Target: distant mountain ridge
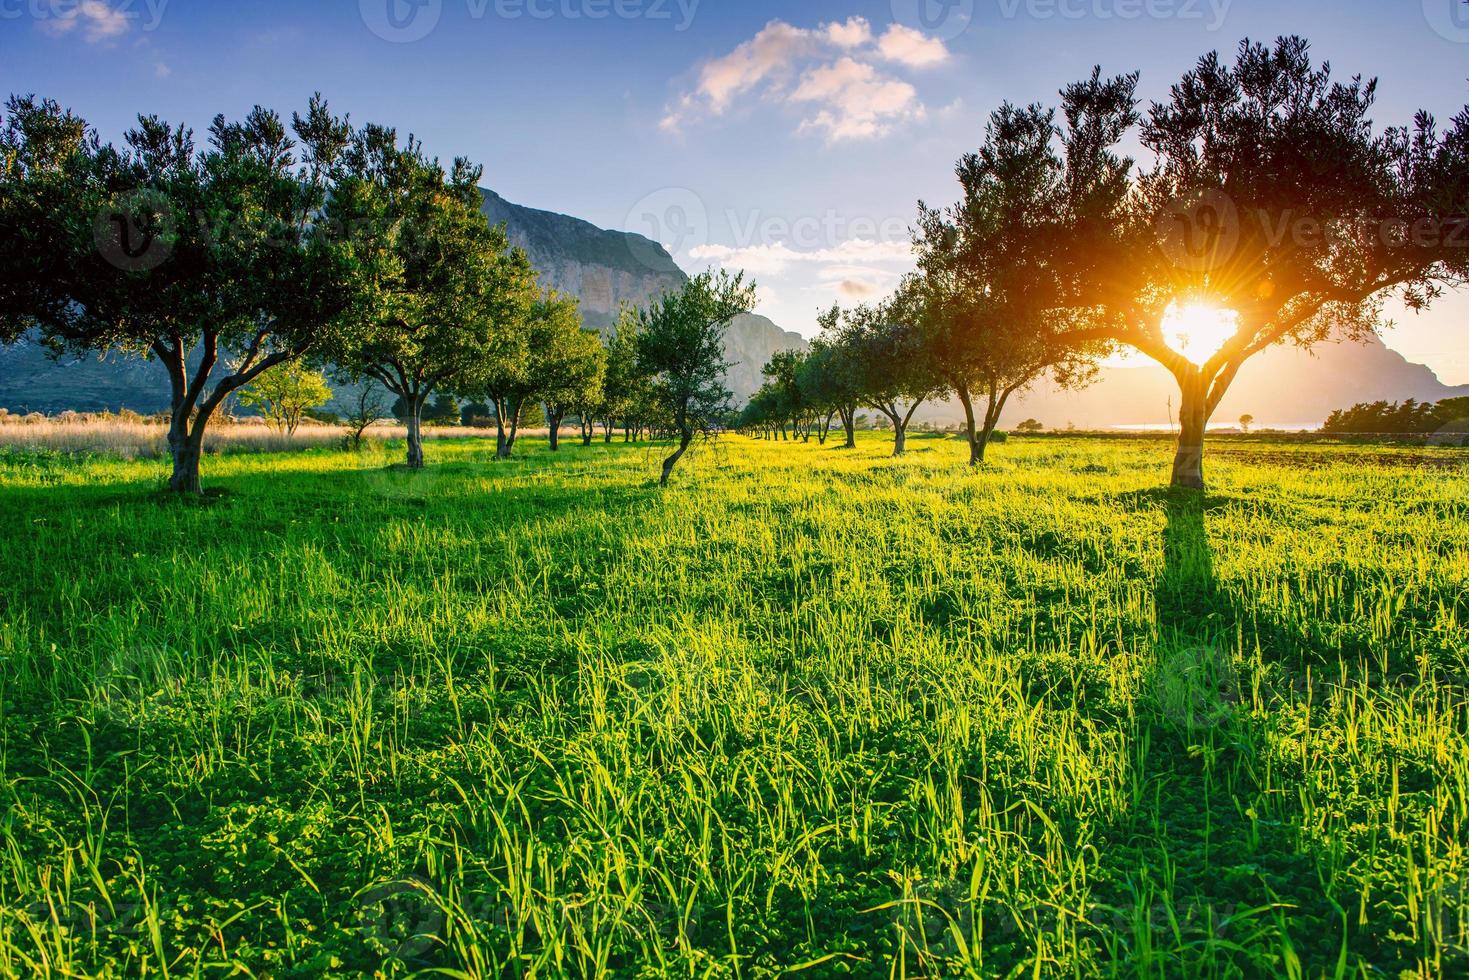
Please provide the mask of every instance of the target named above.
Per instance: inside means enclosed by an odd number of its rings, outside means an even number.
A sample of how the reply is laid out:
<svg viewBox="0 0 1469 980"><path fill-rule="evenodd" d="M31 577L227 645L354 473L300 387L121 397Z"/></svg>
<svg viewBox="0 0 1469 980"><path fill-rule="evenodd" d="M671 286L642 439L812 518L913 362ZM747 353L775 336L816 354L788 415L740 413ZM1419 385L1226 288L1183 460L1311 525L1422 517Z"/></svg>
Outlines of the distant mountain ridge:
<svg viewBox="0 0 1469 980"><path fill-rule="evenodd" d="M639 234L603 229L576 217L515 205L489 190L482 189L484 214L492 224L504 224L513 243L525 249L543 284L579 298L585 325L605 333L611 329L623 304L640 306L666 292L680 288L688 277L663 247ZM118 354L51 359L37 344L26 341L0 349L0 406L14 412L115 411L123 407L147 414L168 409L168 384L161 368L142 359ZM765 317L751 314L737 318L726 332L726 359L731 362L726 381L738 400L744 400L761 385L761 367L779 350L804 349L807 343L797 334L785 331Z"/></svg>
<svg viewBox="0 0 1469 980"><path fill-rule="evenodd" d="M1308 351L1289 346L1272 347L1246 362L1213 418L1213 425L1232 425L1242 414L1254 415L1256 427L1317 428L1333 410L1364 402L1415 400L1429 402L1469 395L1469 386L1445 385L1428 366L1411 362L1375 337L1364 343L1325 342ZM1103 368L1095 385L1080 391L1062 391L1047 383L1012 401L1001 423L1007 427L1031 417L1050 427L1061 428L1073 424L1079 428L1098 430L1129 426L1165 427L1177 418L1180 397L1176 381L1166 370L1149 362L1140 366ZM919 416L933 422L958 422L963 416L956 402L928 405Z"/></svg>

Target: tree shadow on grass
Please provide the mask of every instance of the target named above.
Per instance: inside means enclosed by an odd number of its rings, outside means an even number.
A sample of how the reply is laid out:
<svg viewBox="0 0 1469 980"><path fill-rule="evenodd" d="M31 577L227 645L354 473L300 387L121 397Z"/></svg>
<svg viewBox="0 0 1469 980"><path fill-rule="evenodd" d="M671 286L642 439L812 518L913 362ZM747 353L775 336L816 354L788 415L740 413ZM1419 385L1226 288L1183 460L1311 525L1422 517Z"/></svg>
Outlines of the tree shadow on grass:
<svg viewBox="0 0 1469 980"><path fill-rule="evenodd" d="M1184 960L1227 974L1232 969L1250 975L1284 970L1280 950L1292 946L1312 975L1333 963L1341 950L1344 924L1337 905L1321 886L1319 854L1303 845L1290 820L1270 820L1253 808L1266 790L1259 783L1267 737L1260 720L1251 716L1248 685L1236 660L1244 624L1242 598L1220 583L1208 534L1208 516L1229 506L1229 499L1186 490L1162 490L1135 495L1163 505L1163 568L1155 585L1157 638L1155 663L1145 685L1138 721L1137 792L1127 816L1103 833L1116 870L1133 868L1123 876L1099 875L1093 897L1111 914L1098 917L1099 938L1124 950L1138 971L1184 969ZM1260 625L1254 611L1246 632Z"/></svg>

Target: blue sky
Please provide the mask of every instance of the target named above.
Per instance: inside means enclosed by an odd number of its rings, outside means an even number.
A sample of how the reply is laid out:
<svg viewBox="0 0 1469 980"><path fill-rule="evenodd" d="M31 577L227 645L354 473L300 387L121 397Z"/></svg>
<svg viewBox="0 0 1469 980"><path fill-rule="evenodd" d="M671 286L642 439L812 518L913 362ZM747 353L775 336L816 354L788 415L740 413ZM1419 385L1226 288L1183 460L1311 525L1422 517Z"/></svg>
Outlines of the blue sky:
<svg viewBox="0 0 1469 980"><path fill-rule="evenodd" d="M485 183L512 201L652 235L670 245L686 269L722 262L749 267L762 286L762 310L787 328L810 334L818 308L884 291L909 263L903 247L918 198L946 204L955 196L952 163L981 139L985 117L1000 101L1054 101L1056 89L1100 64L1110 72L1141 69L1144 96L1157 98L1202 53L1284 33L1303 33L1338 72L1380 76L1379 124L1404 122L1421 106L1447 119L1469 100L1469 6L1454 0L865 0L776 3L763 0L255 0L0 0L0 88L58 98L115 140L140 111L204 128L216 112L237 116L258 103L289 113L319 89L338 111L417 133L435 155L465 155L485 166ZM1388 342L1456 383L1469 383L1469 302L1457 297L1427 317L1403 319Z"/></svg>

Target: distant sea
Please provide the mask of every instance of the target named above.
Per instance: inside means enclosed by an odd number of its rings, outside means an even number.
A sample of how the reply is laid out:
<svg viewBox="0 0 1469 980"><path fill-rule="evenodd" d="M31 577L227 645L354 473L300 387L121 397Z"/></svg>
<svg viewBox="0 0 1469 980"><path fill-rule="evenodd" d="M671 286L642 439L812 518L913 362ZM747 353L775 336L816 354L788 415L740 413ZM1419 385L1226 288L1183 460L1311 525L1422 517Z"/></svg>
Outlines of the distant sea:
<svg viewBox="0 0 1469 980"><path fill-rule="evenodd" d="M1305 422L1285 423L1256 421L1251 424L1251 432L1270 430L1295 433L1303 431L1314 432L1320 429L1322 422ZM1112 426L1112 430L1135 432L1160 432L1177 431L1177 425L1165 423L1149 423L1147 424L1129 424ZM1239 430L1238 422L1214 421L1208 424L1208 430Z"/></svg>

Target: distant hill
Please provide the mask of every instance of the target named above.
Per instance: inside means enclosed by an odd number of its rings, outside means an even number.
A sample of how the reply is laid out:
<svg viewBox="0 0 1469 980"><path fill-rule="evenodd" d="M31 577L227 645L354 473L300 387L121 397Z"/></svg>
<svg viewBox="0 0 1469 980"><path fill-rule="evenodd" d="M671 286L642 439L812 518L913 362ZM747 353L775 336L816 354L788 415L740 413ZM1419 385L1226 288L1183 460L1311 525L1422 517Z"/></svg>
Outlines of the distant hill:
<svg viewBox="0 0 1469 980"><path fill-rule="evenodd" d="M1377 400L1399 401L1408 398L1431 402L1469 394L1469 387L1444 385L1429 367L1410 362L1375 338L1364 344L1341 342L1320 344L1311 353L1290 346L1270 348L1245 364L1214 417L1214 423L1232 423L1245 413L1255 416L1257 427L1318 427L1334 409ZM1179 397L1176 381L1163 369L1148 362L1146 366L1104 369L1098 384L1079 392L1063 392L1046 385L1010 406L1003 421L1008 426L1032 416L1050 427L1076 426L1091 429L1141 425L1168 425L1170 408L1176 419ZM960 418L957 406L941 406L940 416Z"/></svg>
<svg viewBox="0 0 1469 980"><path fill-rule="evenodd" d="M513 242L525 249L544 284L578 297L586 325L605 332L614 325L622 304L642 305L660 294L680 287L687 277L662 246L640 235L602 229L578 218L516 205L483 188L484 212L491 223L504 223ZM147 414L167 410L168 384L160 367L137 358L117 354L51 359L36 344L24 342L0 349L0 406L14 412L100 411L127 408ZM760 369L776 351L806 347L801 336L783 330L764 316L746 315L733 322L726 335L726 358L732 362L726 382L739 400L749 397L761 384Z"/></svg>

